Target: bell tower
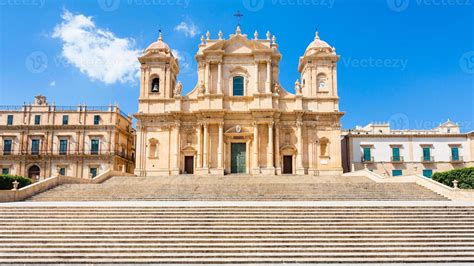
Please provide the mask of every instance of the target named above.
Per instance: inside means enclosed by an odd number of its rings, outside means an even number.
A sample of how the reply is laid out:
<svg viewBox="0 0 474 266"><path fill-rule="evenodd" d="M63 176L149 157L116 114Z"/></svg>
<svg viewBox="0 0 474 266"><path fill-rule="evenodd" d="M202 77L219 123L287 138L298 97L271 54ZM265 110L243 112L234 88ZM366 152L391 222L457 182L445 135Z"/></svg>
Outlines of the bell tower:
<svg viewBox="0 0 474 266"><path fill-rule="evenodd" d="M335 48L330 46L328 43L320 39L318 32L316 31L314 41L310 43L302 57L300 57L298 69L301 75L301 81L302 93L304 97L338 97L337 88L337 64L339 57L336 53Z"/></svg>
<svg viewBox="0 0 474 266"><path fill-rule="evenodd" d="M174 89L176 85L176 79L179 72L179 65L177 60L172 53L170 48L163 40L161 30L157 41L149 45L145 50L141 57L138 58L141 65L140 84L140 99L168 99L174 97Z"/></svg>

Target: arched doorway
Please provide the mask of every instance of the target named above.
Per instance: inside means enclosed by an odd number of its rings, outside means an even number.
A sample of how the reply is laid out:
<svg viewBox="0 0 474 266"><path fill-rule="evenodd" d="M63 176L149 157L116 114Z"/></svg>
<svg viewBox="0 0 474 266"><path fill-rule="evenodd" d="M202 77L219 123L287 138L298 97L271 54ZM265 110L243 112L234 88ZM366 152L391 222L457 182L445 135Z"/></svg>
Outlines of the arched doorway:
<svg viewBox="0 0 474 266"><path fill-rule="evenodd" d="M32 165L28 170L28 177L35 180L36 176L40 176L40 170L39 166L35 165Z"/></svg>

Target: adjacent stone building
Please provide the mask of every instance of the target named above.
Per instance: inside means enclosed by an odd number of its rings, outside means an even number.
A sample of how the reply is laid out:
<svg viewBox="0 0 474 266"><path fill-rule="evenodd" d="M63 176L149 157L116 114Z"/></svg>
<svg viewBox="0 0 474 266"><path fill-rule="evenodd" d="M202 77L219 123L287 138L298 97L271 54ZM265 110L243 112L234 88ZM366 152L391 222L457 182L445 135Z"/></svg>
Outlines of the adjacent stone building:
<svg viewBox="0 0 474 266"><path fill-rule="evenodd" d="M22 106L0 106L0 167L3 174L14 174L38 178L49 177L58 173L63 175L87 178L97 175L109 169L120 170L124 167L126 171L133 172L134 166L135 132L132 126L132 118L126 115L116 106L57 106L49 104L44 96L36 96L33 104L26 104Z"/></svg>
<svg viewBox="0 0 474 266"><path fill-rule="evenodd" d="M279 64L281 57L275 37L268 32L261 39L256 31L251 39L237 27L236 32L226 39L220 31L217 38L212 40L209 32L202 37L195 57L198 64L198 82L187 95L182 95L182 85L176 78L179 72L178 60L161 36L147 48L139 59L141 66L139 108L135 116L137 120L137 153L135 174L142 176L175 175L181 174L218 175L240 173L258 175L293 174L306 175L333 175L342 173L340 131L340 119L343 113L339 111L339 101L337 87L337 63L339 59L335 49L320 39L317 33L299 60L300 81L295 82L295 94L289 92L282 87L279 81Z"/></svg>
<svg viewBox="0 0 474 266"><path fill-rule="evenodd" d="M342 147L343 165L345 173L366 168L383 175L392 176L415 174L421 174L427 177L431 177L432 173L470 166L474 166L474 132L466 133L461 133L459 126L451 121L448 121L431 130L397 130L391 129L389 123L376 123L343 132Z"/></svg>

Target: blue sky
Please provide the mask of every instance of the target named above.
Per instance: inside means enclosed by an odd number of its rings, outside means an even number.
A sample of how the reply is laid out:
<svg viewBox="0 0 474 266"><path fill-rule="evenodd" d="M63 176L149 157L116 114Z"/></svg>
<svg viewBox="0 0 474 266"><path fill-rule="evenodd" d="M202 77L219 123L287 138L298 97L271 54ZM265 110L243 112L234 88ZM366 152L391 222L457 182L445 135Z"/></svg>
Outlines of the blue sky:
<svg viewBox="0 0 474 266"><path fill-rule="evenodd" d="M0 0L0 105L21 105L24 101L31 102L35 94L43 94L58 105L75 105L81 103L96 105L119 104L126 113L134 113L137 109L139 86L135 76L136 65L135 54L156 39L160 28L163 32L165 41L179 54L181 69L179 77L186 93L196 84L196 67L194 57L200 37L209 30L214 39L220 29L227 35L234 32L237 21L232 15L239 9L244 15L241 21L242 31L251 37L256 29L262 37L267 30L275 34L283 57L280 64L280 81L287 90L292 91L294 82L299 76L297 70L298 59L312 40L317 28L321 38L336 48L341 57L338 68L339 95L341 99L340 109L346 113L343 119L343 128L349 128L375 121L390 121L397 128L425 129L434 127L448 118L461 124L463 131L474 130L474 50L473 39L474 15L473 0L367 0L363 1L335 0L233 0L229 1L157 0L92 0L88 1L34 0ZM88 30L87 36L77 36L71 33L79 23Z"/></svg>

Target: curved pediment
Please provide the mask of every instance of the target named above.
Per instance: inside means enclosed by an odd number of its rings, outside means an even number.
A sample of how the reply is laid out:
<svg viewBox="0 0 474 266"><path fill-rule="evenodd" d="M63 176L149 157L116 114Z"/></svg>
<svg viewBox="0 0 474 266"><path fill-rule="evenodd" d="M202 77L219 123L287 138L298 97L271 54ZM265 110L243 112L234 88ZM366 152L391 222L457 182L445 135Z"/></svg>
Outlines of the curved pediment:
<svg viewBox="0 0 474 266"><path fill-rule="evenodd" d="M238 125L233 127L232 127L228 129L225 133L226 134L234 134L232 135L241 134L253 134L248 128Z"/></svg>

